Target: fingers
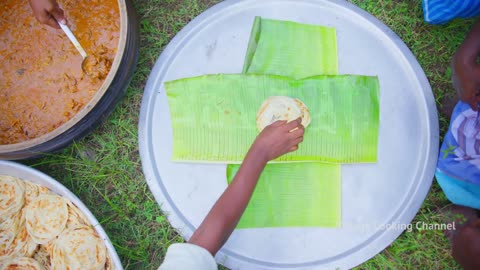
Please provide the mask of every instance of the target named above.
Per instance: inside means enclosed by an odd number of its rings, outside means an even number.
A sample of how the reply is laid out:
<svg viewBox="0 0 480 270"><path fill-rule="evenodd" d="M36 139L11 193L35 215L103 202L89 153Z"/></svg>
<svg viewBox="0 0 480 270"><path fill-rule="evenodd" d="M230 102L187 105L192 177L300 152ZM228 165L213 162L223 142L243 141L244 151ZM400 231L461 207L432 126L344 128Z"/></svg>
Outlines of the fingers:
<svg viewBox="0 0 480 270"><path fill-rule="evenodd" d="M53 18L47 10L42 10L37 13L35 13L35 16L40 23L45 24L51 27L58 29L60 28L58 25L58 24L54 17Z"/></svg>
<svg viewBox="0 0 480 270"><path fill-rule="evenodd" d="M54 18L50 16L46 21L42 22L43 23L51 27L58 29L60 29L60 28L57 22Z"/></svg>
<svg viewBox="0 0 480 270"><path fill-rule="evenodd" d="M54 6L50 12L50 14L57 22L62 24L66 24L66 19L64 15L64 11L58 6L58 4L55 6Z"/></svg>
<svg viewBox="0 0 480 270"><path fill-rule="evenodd" d="M292 152L298 150L299 146L299 144L303 142L303 133L302 131L302 136L294 138L290 143L292 145L294 145L289 148L288 152Z"/></svg>
<svg viewBox="0 0 480 270"><path fill-rule="evenodd" d="M276 127L281 126L287 123L287 121L285 120L279 120L275 121L275 122L271 124L271 126Z"/></svg>
<svg viewBox="0 0 480 270"><path fill-rule="evenodd" d="M298 150L298 145L294 145L296 146L291 147L288 152L293 152L297 150Z"/></svg>
<svg viewBox="0 0 480 270"><path fill-rule="evenodd" d="M303 142L304 138L303 136L296 138L293 140L293 144L297 145Z"/></svg>
<svg viewBox="0 0 480 270"><path fill-rule="evenodd" d="M30 0L29 2L35 16L40 23L45 24L51 27L58 29L60 28L58 23L66 24L66 19L63 11L55 0Z"/></svg>
<svg viewBox="0 0 480 270"><path fill-rule="evenodd" d="M299 118L295 120L290 122L285 125L285 129L289 131L293 130L302 126L301 123L301 118Z"/></svg>
<svg viewBox="0 0 480 270"><path fill-rule="evenodd" d="M293 146L289 148L289 152L292 152L298 150L299 146L299 144L303 142L303 137L298 137L300 138L297 138L293 141L292 142Z"/></svg>
<svg viewBox="0 0 480 270"><path fill-rule="evenodd" d="M289 132L288 136L291 138L296 138L303 137L305 129L301 124L298 127L293 130Z"/></svg>

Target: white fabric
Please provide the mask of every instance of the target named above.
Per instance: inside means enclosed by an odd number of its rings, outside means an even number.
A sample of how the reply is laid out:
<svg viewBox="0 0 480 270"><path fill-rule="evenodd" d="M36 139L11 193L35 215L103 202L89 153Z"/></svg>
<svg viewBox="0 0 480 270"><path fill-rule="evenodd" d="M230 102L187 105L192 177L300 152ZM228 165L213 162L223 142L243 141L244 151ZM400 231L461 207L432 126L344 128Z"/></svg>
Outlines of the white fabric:
<svg viewBox="0 0 480 270"><path fill-rule="evenodd" d="M183 243L179 243L173 244L168 248L165 258L163 262L160 266L158 270L217 270L218 268L214 258L207 250L199 246L193 244Z"/></svg>

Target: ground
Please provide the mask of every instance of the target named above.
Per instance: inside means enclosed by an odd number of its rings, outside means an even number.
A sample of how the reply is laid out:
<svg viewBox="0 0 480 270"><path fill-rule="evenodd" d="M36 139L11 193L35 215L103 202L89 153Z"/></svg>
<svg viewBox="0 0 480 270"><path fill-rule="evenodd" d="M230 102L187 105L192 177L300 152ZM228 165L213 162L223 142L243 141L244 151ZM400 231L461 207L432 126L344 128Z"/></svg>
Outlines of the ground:
<svg viewBox="0 0 480 270"><path fill-rule="evenodd" d="M101 223L110 237L126 269L156 269L162 260L168 246L173 243L183 241L169 224L159 208L147 186L143 176L138 149L138 137L137 130L140 105L144 86L153 65L163 49L178 31L196 16L219 1L215 0L132 0L139 16L141 36L140 56L133 79L125 96L105 122L89 135L61 151L42 158L22 162L46 173L63 183L85 203ZM420 0L350 0L355 4L371 13L397 33L412 51L423 68L431 84L439 108L444 97L455 95L450 78L450 59L456 48L461 42L473 21L469 20L458 20L442 26L431 26L423 22ZM414 230L410 232L405 232L388 248L362 265L358 269L453 269L459 266L451 259L448 242L443 236L441 231ZM441 222L443 218L439 211L446 206L448 202L435 181L429 194L413 222L421 221L429 223ZM448 119L440 115L441 137L448 127Z"/></svg>

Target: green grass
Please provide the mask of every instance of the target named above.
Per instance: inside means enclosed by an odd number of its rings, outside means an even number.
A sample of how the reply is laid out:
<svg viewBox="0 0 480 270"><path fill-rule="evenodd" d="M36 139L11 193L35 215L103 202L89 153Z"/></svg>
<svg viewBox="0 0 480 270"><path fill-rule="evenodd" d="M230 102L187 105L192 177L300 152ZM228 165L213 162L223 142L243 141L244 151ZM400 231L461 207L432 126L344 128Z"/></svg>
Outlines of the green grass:
<svg viewBox="0 0 480 270"><path fill-rule="evenodd" d="M82 199L96 217L100 220L117 250L126 269L156 269L161 262L168 246L172 243L182 241L163 216L144 180L138 150L137 128L140 105L143 89L151 69L162 50L179 30L193 18L218 1L139 0L134 0L134 5L139 15L141 34L140 58L131 84L126 95L103 125L86 137L58 153L41 158L24 162L50 175L61 182ZM430 26L423 22L420 0L354 0L353 2L374 15L394 30L404 41L418 59L430 81L439 107L443 98L455 93L451 85L449 64L451 57L472 23L472 20L458 20L443 26ZM448 243L440 231L419 231L414 229L413 232L405 232L388 248L362 265L358 269L446 269L459 268L451 258ZM418 214L413 222L422 221L429 223L442 222L442 216L437 212L449 203L435 182L432 189ZM440 116L441 135L446 131L449 119Z"/></svg>

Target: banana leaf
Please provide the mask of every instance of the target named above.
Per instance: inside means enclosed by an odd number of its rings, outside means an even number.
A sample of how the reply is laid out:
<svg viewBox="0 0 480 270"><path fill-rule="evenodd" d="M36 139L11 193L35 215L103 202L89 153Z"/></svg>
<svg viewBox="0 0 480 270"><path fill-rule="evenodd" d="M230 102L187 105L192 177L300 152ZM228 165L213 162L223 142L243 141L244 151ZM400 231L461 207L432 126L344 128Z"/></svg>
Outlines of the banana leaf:
<svg viewBox="0 0 480 270"><path fill-rule="evenodd" d="M237 228L309 226L328 227L338 227L341 223L341 177L339 164L313 163L285 163L283 164L268 164L262 173L252 198L239 223ZM291 25L296 28L294 33L281 35L283 36L297 36L304 31L302 25L294 23L262 19L256 16L245 60L243 73L248 73L253 57L257 56L255 66L251 70L260 73L280 74L296 78L313 76L319 74L337 74L337 59L335 30L330 28L323 30L329 33L324 36L318 32L315 36L317 40L321 39L323 43L314 44L306 42L299 42L295 37L289 42L285 42L286 38L279 38L267 33L273 28L281 32L280 28L286 28ZM286 51L291 52L288 61L283 53L276 53L269 56L273 58L279 57L282 61L274 61L277 65L263 65L259 68L260 55L265 55L269 53L269 47L277 47L279 42L284 42L283 46L291 44L300 45L295 49ZM239 168L239 165L231 164L227 166L227 180L230 184ZM261 48L257 46L262 30L267 34L262 35L263 41ZM298 53L313 55L316 57L297 58ZM311 29L320 27L305 26ZM263 21L262 29L259 28ZM298 68L290 68L294 65Z"/></svg>
<svg viewBox="0 0 480 270"><path fill-rule="evenodd" d="M318 76L297 80L275 75L239 74L235 75L210 75L171 81L165 84L173 127L173 161L228 163L235 164L241 163L248 149L258 133L256 122L257 111L264 100L271 96L283 95L301 99L310 110L311 120L310 126L305 131L304 140L299 150L281 157L273 162L312 162L319 161L333 163L365 163L376 162L379 118L379 86L377 77L349 75L329 76Z"/></svg>
<svg viewBox="0 0 480 270"><path fill-rule="evenodd" d="M316 75L333 75L338 73L337 49L336 31L335 28L284 21L266 19L256 16L252 29L249 43L245 59L243 73L271 74L280 75L291 77L298 79Z"/></svg>
<svg viewBox="0 0 480 270"><path fill-rule="evenodd" d="M255 115L262 101L272 95L287 95L301 99L310 109L313 122L306 132L305 139L296 154L287 155L275 162L288 162L280 164L268 164L262 173L252 198L237 228L310 226L321 227L339 227L341 214L341 186L340 165L305 161L346 162L375 162L378 126L378 82L377 78L358 76L341 76L337 78L326 76L314 76L321 74L337 74L338 70L335 29L318 26L312 26L289 22L263 19L256 17L245 60L243 73L274 74L295 78L316 77L303 80L295 80L274 76L234 78L229 75L222 75L176 81L166 84L174 132L174 148L173 159L178 161L240 163L258 132L255 126ZM227 179L230 184L240 165L230 163L227 167Z"/></svg>
<svg viewBox="0 0 480 270"><path fill-rule="evenodd" d="M288 227L338 227L341 222L341 195L340 166L335 164L313 163L292 163L288 164L269 164L263 171L248 205L236 228ZM228 165L227 170L228 184L232 181L240 166L241 165Z"/></svg>

